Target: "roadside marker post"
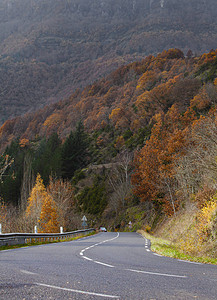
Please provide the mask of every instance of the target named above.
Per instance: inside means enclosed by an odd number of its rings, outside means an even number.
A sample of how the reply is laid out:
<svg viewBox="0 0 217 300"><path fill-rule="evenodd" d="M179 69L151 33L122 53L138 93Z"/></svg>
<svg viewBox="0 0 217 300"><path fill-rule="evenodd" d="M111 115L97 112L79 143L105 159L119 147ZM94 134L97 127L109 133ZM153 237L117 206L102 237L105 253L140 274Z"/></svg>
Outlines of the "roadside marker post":
<svg viewBox="0 0 217 300"><path fill-rule="evenodd" d="M82 221L82 227L85 229L87 226L87 222L86 224L87 220L87 219L85 215L84 215L82 219L83 223Z"/></svg>

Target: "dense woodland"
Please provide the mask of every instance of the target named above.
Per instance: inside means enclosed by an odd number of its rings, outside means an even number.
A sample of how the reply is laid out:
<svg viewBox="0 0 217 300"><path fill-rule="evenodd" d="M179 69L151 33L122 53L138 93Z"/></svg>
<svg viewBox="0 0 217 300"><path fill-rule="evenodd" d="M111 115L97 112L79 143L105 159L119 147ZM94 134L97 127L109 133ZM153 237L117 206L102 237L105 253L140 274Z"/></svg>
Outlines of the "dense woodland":
<svg viewBox="0 0 217 300"><path fill-rule="evenodd" d="M217 32L217 13L216 0L133 0L21 0L0 0L0 126L5 121L30 111L35 111L43 106L67 97L77 88L82 88L103 77L120 66L141 59L150 54L155 55L165 49L174 48L179 48L186 54L189 49L198 55L216 48Z"/></svg>
<svg viewBox="0 0 217 300"><path fill-rule="evenodd" d="M171 49L154 56L150 55L140 62L135 62L118 69L106 77L81 90L77 90L66 100L46 107L36 112L7 121L0 129L0 140L2 151L0 192L2 204L0 219L3 225L11 219L11 215L19 215L18 230L32 230L34 224L38 222L41 231L58 231L61 224L68 230L79 228L80 216L84 213L94 222L90 225L99 225L102 221L113 228L118 227L125 228L129 218L122 213L133 207L143 207L144 226L146 217L149 213L156 217L177 215L191 200L198 208L198 233L201 243L208 239L216 239L217 229L217 193L216 177L217 171L216 150L217 152L217 49L196 57L189 51L186 57L181 50ZM131 215L131 221L135 221L135 215ZM13 223L10 230L14 230Z"/></svg>

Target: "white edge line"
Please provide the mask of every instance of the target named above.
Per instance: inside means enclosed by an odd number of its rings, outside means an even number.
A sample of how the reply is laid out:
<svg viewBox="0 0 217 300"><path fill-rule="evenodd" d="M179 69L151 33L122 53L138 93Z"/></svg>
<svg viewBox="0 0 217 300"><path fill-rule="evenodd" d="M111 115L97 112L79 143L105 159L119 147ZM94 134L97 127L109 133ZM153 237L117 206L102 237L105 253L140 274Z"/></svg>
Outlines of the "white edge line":
<svg viewBox="0 0 217 300"><path fill-rule="evenodd" d="M187 278L187 276L183 275L175 275L171 274L157 273L144 271L129 269L125 269L128 271L140 273L154 275L163 276L170 277L183 278Z"/></svg>
<svg viewBox="0 0 217 300"><path fill-rule="evenodd" d="M47 287L50 288L62 290L72 292L78 293L82 294L91 295L102 297L113 298L118 299L121 297L119 296L103 294L99 293L89 292L78 290L66 288L59 287L45 284L39 283L35 283L36 285L41 286Z"/></svg>
<svg viewBox="0 0 217 300"><path fill-rule="evenodd" d="M0 250L0 252L5 252L17 250L21 249L25 249L29 248L29 246L25 246L23 247L15 248L3 250Z"/></svg>
<svg viewBox="0 0 217 300"><path fill-rule="evenodd" d="M201 263L190 261L178 259L178 261L189 263L194 264L202 265L202 263Z"/></svg>

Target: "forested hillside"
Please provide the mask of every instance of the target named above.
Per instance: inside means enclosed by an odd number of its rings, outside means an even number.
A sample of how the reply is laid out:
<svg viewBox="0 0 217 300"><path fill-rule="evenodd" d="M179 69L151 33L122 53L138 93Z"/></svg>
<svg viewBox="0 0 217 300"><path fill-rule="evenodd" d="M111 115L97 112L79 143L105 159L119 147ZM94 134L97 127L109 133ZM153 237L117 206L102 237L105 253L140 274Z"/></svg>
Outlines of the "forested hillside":
<svg viewBox="0 0 217 300"><path fill-rule="evenodd" d="M187 58L179 49L171 49L154 56L150 55L140 62L135 62L118 69L106 77L83 89L75 91L69 99L48 106L35 113L9 120L0 128L0 141L3 153L1 160L2 180L0 191L2 200L1 221L4 225L16 211L14 205L20 209L19 222L21 230L33 228L33 223L39 222L40 231L57 229L61 223L67 229L78 228L81 214L85 213L93 221L92 225L99 225L102 221L112 229L119 228L126 229L129 221L133 223L133 229L149 226L154 229L160 218L167 216L176 216L188 206L194 206L195 228L194 236L192 241L184 235L184 240L195 247L189 250L202 249L205 243L210 242L209 255L216 255L217 214L216 177L217 167L216 160L217 120L217 50L195 57L189 52ZM36 203L40 199L39 209Z"/></svg>
<svg viewBox="0 0 217 300"><path fill-rule="evenodd" d="M216 47L217 33L217 15L216 0L130 0L10 0L2 0L0 6L0 124L11 118L39 108L45 105L67 97L77 88L81 88L104 76L120 66L142 58L150 54L157 54L165 49L174 48L179 48L186 54L190 48L193 53L200 54Z"/></svg>

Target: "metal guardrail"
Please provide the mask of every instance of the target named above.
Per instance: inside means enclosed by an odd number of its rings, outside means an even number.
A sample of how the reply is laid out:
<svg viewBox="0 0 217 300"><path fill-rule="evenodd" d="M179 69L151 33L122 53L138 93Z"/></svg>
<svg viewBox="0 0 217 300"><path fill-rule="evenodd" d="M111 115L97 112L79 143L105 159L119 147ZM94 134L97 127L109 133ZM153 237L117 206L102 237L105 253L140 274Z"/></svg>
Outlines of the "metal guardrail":
<svg viewBox="0 0 217 300"><path fill-rule="evenodd" d="M0 234L0 246L10 245L14 245L30 243L43 242L48 242L57 240L61 240L80 236L86 233L86 234L91 233L96 231L92 228L90 229L79 230L75 231L62 233L39 233L35 234L31 233L18 233Z"/></svg>

